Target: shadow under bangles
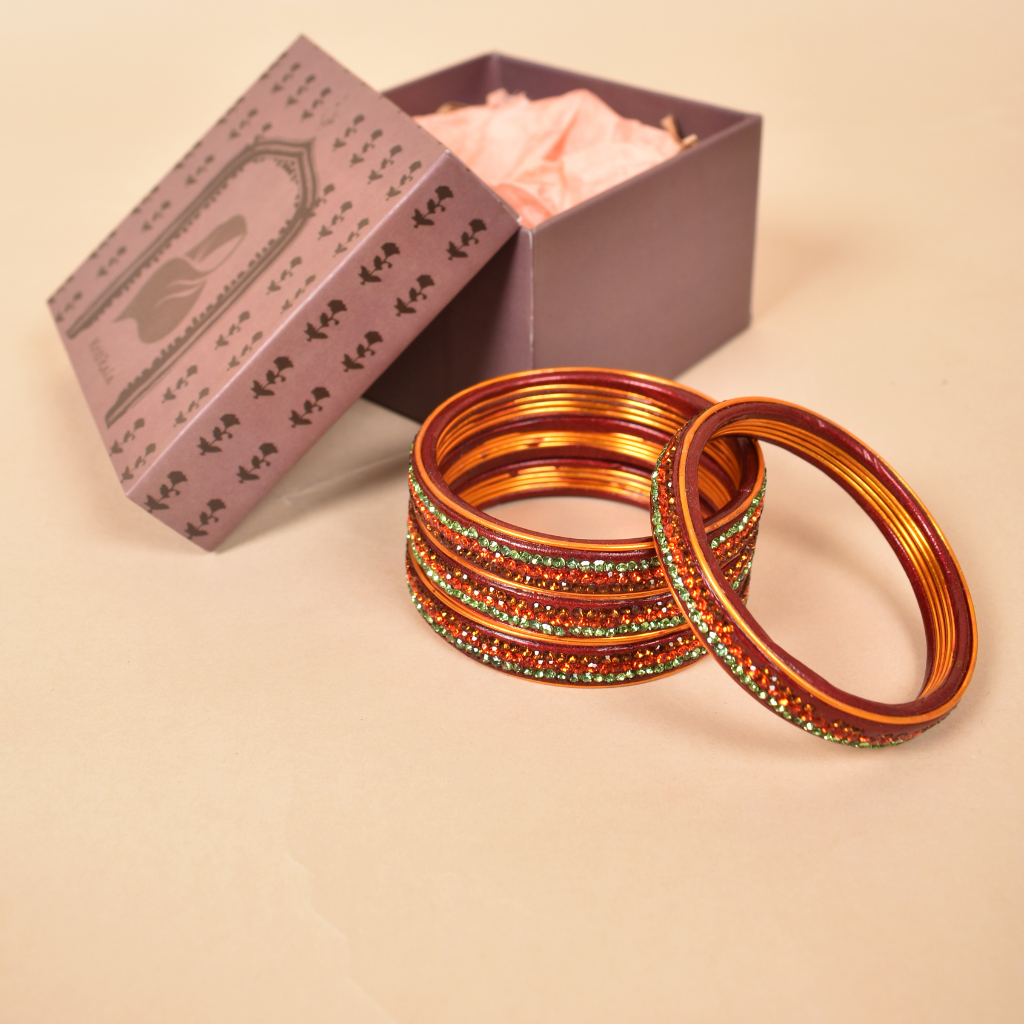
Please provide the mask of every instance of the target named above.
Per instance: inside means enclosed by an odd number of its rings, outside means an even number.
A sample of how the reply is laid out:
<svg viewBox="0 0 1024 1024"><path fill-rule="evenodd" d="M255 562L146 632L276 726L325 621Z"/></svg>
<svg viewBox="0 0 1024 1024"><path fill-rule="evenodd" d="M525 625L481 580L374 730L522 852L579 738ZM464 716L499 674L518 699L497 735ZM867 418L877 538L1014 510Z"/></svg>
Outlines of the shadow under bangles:
<svg viewBox="0 0 1024 1024"><path fill-rule="evenodd" d="M772 399L752 398L727 401L701 413L677 434L660 458L651 493L652 522L660 556L679 604L706 647L726 671L753 696L791 723L822 739L863 747L889 746L910 739L939 722L957 705L970 680L977 654L977 632L973 607L964 577L941 530L911 490L883 459L839 426L803 408ZM911 583L923 617L927 648L925 680L917 699L898 705L863 699L836 688L772 641L734 594L731 583L721 570L716 538L705 528L699 490L703 452L733 435L758 438L781 446L821 469L847 491L876 523L899 559Z"/></svg>
<svg viewBox="0 0 1024 1024"><path fill-rule="evenodd" d="M588 686L626 685L690 665L706 652L673 598L651 537L592 541L557 537L522 529L485 514L484 508L509 500L557 494L608 498L650 509L651 474L661 451L678 429L713 403L705 395L661 379L621 371L566 369L513 374L475 386L444 402L425 422L416 439L411 458L407 572L411 595L418 610L440 635L467 654L495 668L551 683ZM757 443L738 436L709 442L698 465L700 508L708 534L716 538L715 558L728 585L741 601L745 599L765 484L764 462Z"/></svg>

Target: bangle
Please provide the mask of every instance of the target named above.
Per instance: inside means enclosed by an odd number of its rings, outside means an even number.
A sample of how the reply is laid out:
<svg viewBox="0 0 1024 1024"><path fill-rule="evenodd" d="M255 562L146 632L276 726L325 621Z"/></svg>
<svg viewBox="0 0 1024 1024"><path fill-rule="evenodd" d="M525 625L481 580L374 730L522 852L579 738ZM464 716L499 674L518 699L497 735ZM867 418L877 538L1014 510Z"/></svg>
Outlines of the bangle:
<svg viewBox="0 0 1024 1024"><path fill-rule="evenodd" d="M905 483L877 454L837 425L801 407L770 399L752 398L726 401L702 412L673 438L660 457L652 485L652 522L658 550L676 600L708 652L751 694L789 722L820 738L860 747L888 746L913 738L948 715L966 690L976 660L977 634L973 607L964 577L939 527ZM736 595L720 569L717 538L709 537L701 517L697 472L703 450L735 434L776 443L817 466L843 487L874 520L906 570L923 616L927 645L926 679L917 699L903 704L888 704L860 698L834 687L771 640Z"/></svg>
<svg viewBox="0 0 1024 1024"><path fill-rule="evenodd" d="M524 530L487 515L482 509L508 499L547 495L582 495L609 498L649 508L651 474L662 447L682 425L712 402L705 396L667 381L629 372L568 368L511 374L470 388L445 402L426 420L412 447L406 572L414 605L436 632L469 655L497 669L564 685L622 685L690 665L706 652L672 598L651 537L612 541L575 540ZM701 509L713 534L729 536L717 555L730 586L745 599L758 522L756 498L763 492L764 466L759 446L741 437L711 443L698 468Z"/></svg>

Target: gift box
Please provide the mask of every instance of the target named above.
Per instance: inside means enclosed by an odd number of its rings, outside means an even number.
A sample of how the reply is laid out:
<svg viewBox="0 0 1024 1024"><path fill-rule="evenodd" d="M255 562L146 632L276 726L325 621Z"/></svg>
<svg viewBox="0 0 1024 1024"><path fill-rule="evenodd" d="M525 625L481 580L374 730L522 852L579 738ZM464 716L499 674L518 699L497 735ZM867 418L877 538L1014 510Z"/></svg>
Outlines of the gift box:
<svg viewBox="0 0 1024 1024"><path fill-rule="evenodd" d="M632 87L491 53L384 93L409 115L429 114L445 103L482 104L490 91L501 88L539 99L581 88L589 89L620 114L654 126L672 114L683 136L697 135L697 143L659 165L529 229L522 228L368 391L370 399L421 420L444 398L483 379L510 372L554 366L595 366L633 370L672 378L749 324L761 131L761 117Z"/></svg>
<svg viewBox="0 0 1024 1024"><path fill-rule="evenodd" d="M496 374L551 365L610 366L672 376L749 323L760 118L490 54L380 95L304 38L299 38L101 244L50 300L51 310L126 495L148 512L203 548L212 549L361 394L419 420L456 390ZM621 114L656 125L669 113L697 143L664 163L527 231L497 195L410 117L450 101L479 102L498 86L539 98L588 87Z"/></svg>
<svg viewBox="0 0 1024 1024"><path fill-rule="evenodd" d="M518 229L518 217L504 202L408 116L305 39L299 38L99 246L49 301L53 315L126 494L150 513L203 548L212 550Z"/></svg>

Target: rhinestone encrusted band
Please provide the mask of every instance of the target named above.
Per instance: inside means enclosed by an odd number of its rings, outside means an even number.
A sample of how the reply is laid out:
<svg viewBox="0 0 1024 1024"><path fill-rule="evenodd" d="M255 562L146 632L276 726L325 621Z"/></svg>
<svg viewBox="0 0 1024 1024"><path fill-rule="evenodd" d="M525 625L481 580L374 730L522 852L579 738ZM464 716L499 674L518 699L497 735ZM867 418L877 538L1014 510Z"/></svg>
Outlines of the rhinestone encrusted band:
<svg viewBox="0 0 1024 1024"><path fill-rule="evenodd" d="M768 399L735 399L706 410L678 432L662 452L651 482L652 533L673 595L705 648L745 690L791 724L821 739L858 747L885 747L905 742L941 721L953 709L968 685L976 656L977 638L973 608L962 573L940 530L912 492L881 458L837 425L799 407ZM924 616L929 672L918 699L893 706L860 698L835 688L769 640L731 589L718 566L721 533L710 539L702 526L696 483L696 465L706 444L723 436L751 436L780 445L821 468L857 499L883 532L909 574ZM764 493L754 498L750 515L760 513Z"/></svg>
<svg viewBox="0 0 1024 1024"><path fill-rule="evenodd" d="M535 494L589 494L647 505L650 473L659 452L674 430L711 403L706 397L675 384L637 374L582 369L529 372L487 382L452 398L427 419L413 447L409 477L410 501L406 566L414 603L431 625L460 649L494 668L565 685L621 685L687 666L704 651L673 600L652 539L597 542L577 541L524 531L483 513L484 505ZM710 452L702 468L702 498L711 531L718 540L716 556L736 595L745 600L760 514L752 499L763 491L763 461L757 445L736 438Z"/></svg>

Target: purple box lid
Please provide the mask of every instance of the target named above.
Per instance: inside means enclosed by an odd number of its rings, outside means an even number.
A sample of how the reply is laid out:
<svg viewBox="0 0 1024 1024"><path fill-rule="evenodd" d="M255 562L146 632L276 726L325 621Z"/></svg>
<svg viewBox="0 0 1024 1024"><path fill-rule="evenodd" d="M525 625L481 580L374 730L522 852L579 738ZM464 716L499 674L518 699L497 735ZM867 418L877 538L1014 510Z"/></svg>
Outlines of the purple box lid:
<svg viewBox="0 0 1024 1024"><path fill-rule="evenodd" d="M217 546L269 489L364 391L518 229L516 214L425 130L306 39L300 37L103 242L50 299L51 310L127 496L177 531L208 550Z"/></svg>

